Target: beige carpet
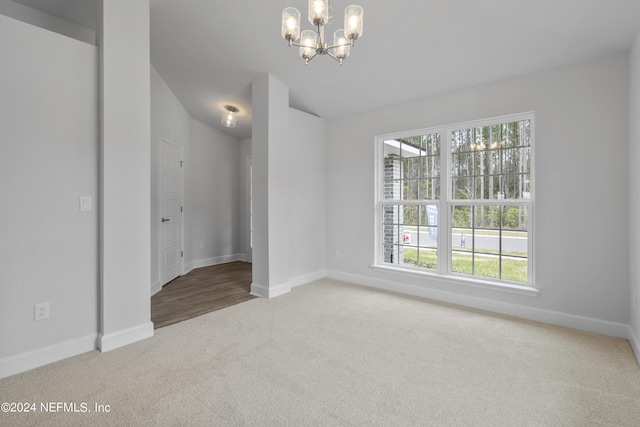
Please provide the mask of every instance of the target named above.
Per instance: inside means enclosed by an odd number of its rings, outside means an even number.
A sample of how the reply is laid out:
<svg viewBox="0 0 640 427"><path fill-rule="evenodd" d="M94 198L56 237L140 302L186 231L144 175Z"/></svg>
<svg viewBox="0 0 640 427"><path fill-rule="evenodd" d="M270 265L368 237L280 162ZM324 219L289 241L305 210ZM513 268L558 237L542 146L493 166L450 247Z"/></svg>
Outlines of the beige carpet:
<svg viewBox="0 0 640 427"><path fill-rule="evenodd" d="M640 426L640 369L626 341L390 294L323 279L271 300L257 299L161 329L150 339L107 353L92 352L0 381L0 402L36 402L37 413L0 414L1 426L104 425L123 426L170 425L211 426L399 425L470 426ZM84 413L41 413L42 402L66 402L92 411ZM109 405L110 413L94 413L95 404Z"/></svg>

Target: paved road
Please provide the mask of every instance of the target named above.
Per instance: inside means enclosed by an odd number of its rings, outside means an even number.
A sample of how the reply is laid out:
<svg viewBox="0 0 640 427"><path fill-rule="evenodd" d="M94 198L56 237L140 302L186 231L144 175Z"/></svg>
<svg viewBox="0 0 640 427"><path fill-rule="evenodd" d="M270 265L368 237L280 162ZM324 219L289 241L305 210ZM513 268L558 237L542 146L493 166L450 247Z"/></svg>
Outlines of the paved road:
<svg viewBox="0 0 640 427"><path fill-rule="evenodd" d="M527 252L528 239L523 237L518 237L504 236L502 239L502 248L503 252ZM475 236L475 249L480 250L484 249L499 250L499 236ZM420 232L420 246L436 246L436 242L431 238L427 232ZM407 244L418 244L417 232L413 231L408 231L410 242ZM461 234L452 234L452 246L461 246ZM471 235L466 235L465 242L466 248L471 249L473 245Z"/></svg>

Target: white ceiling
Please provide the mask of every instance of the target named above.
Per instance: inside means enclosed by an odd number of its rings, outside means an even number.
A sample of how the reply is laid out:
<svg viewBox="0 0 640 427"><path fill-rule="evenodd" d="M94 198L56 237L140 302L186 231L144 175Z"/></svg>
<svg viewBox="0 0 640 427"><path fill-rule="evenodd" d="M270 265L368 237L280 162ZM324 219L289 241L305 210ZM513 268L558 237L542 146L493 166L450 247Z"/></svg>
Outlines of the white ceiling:
<svg viewBox="0 0 640 427"><path fill-rule="evenodd" d="M95 23L97 8L97 0L14 0L14 1L49 14L86 27L88 28L95 29Z"/></svg>
<svg viewBox="0 0 640 427"><path fill-rule="evenodd" d="M640 0L332 0L335 20L328 25L328 34L342 27L342 14L345 6L356 2L364 7L364 33L342 67L328 57L318 57L305 66L295 47L290 49L280 35L281 10L289 5L298 8L303 16L303 29L312 27L306 20L307 0L151 0L151 62L192 116L202 122L241 139L251 136L251 80L262 73L269 73L290 88L290 102L292 107L326 118L332 118L401 103L463 88L600 57L628 50L640 26ZM86 25L87 18L78 17L94 0L18 0L23 3ZM244 113L235 129L227 129L220 124L221 108L228 103L236 104Z"/></svg>

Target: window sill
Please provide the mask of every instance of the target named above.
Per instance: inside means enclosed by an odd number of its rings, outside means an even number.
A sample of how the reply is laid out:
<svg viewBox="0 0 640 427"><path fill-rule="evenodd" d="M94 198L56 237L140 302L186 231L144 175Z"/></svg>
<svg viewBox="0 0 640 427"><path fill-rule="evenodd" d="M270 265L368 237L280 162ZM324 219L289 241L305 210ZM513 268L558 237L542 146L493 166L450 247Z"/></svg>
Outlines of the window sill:
<svg viewBox="0 0 640 427"><path fill-rule="evenodd" d="M404 268L387 265L375 264L369 267L379 271L407 276L416 278L431 279L447 285L457 285L490 290L494 291L510 293L535 297L539 294L539 289L534 288L529 286L505 283L494 282L475 278L473 279L457 276L445 275L408 268Z"/></svg>

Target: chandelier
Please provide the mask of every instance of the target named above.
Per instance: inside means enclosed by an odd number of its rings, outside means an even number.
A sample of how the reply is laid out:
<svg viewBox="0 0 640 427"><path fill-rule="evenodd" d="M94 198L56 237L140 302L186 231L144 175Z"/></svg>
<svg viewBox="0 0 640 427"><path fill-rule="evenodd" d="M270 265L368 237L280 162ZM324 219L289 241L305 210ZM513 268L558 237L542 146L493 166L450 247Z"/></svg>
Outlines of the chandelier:
<svg viewBox="0 0 640 427"><path fill-rule="evenodd" d="M334 31L332 46L328 43L325 37L324 25L329 21L330 0L308 0L309 7L308 14L308 20L316 29L300 31L300 24L301 14L296 8L290 7L284 9L282 13L282 37L288 42L289 46L299 47L299 54L306 64L317 55L328 55L341 64L350 55L350 49L358 38L362 36L363 30L363 7L356 5L350 5L345 9L344 20L344 28ZM294 42L300 38L300 43Z"/></svg>

